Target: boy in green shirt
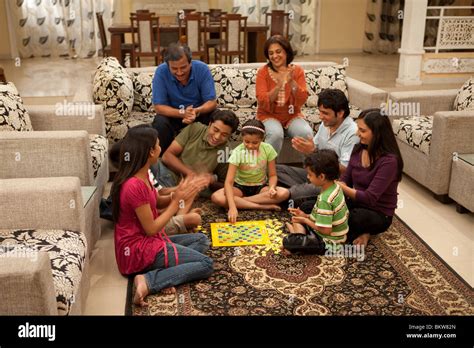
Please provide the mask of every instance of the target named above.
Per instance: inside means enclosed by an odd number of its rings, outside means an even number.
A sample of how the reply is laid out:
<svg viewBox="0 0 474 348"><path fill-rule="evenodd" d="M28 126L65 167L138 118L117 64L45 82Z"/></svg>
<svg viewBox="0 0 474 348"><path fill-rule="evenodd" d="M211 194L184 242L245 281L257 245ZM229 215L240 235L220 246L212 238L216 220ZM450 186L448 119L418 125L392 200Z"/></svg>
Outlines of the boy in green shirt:
<svg viewBox="0 0 474 348"><path fill-rule="evenodd" d="M285 253L298 252L311 253L321 255L325 254L327 248L332 253L337 252L346 241L348 230L348 211L342 189L335 181L339 175L339 164L337 154L332 150L324 149L310 155L305 158L304 165L307 171L308 179L313 185L321 187L321 191L310 215L306 214L298 208L290 208L288 209L292 215L292 224L287 223L287 228L291 233L283 239L283 247Z"/></svg>

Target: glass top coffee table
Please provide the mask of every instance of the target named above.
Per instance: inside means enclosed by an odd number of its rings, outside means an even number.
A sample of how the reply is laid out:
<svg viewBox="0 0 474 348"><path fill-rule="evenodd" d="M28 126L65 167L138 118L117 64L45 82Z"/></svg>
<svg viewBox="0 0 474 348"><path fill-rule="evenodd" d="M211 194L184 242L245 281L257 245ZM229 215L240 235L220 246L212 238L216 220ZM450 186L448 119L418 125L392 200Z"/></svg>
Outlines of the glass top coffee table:
<svg viewBox="0 0 474 348"><path fill-rule="evenodd" d="M83 202L83 206L84 208L91 199L97 189L97 187L95 186L81 186L81 190Z"/></svg>
<svg viewBox="0 0 474 348"><path fill-rule="evenodd" d="M468 164L471 164L469 165L474 166L474 154L457 154L457 157Z"/></svg>
<svg viewBox="0 0 474 348"><path fill-rule="evenodd" d="M453 199L456 203L456 209L458 213L474 212L474 154L459 154L455 153L452 164L451 177L449 187L449 197Z"/></svg>

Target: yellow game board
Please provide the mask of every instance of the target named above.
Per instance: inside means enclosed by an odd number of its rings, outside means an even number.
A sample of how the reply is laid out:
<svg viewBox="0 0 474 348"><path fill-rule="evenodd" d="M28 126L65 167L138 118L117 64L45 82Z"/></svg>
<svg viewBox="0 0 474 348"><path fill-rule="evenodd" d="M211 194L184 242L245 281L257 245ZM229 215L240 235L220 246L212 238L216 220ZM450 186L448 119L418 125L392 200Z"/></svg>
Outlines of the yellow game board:
<svg viewBox="0 0 474 348"><path fill-rule="evenodd" d="M214 247L232 246L255 245L267 244L269 241L268 233L266 229L265 221L244 221L240 222L233 224L227 222L215 223L211 223L211 230L212 242Z"/></svg>

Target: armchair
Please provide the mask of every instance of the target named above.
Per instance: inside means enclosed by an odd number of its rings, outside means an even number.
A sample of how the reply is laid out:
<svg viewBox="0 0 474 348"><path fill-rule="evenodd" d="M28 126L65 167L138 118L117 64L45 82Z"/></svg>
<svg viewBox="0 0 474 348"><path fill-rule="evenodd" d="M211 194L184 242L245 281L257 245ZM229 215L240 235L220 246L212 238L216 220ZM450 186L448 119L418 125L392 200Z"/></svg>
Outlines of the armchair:
<svg viewBox="0 0 474 348"><path fill-rule="evenodd" d="M88 253L89 247L86 236L91 233L86 224L88 209L83 207L80 183L77 177L52 177L48 178L16 179L0 179L0 201L9 209L0 209L0 220L2 224L0 231L0 315L54 315L81 314L87 297L89 286L89 269Z"/></svg>
<svg viewBox="0 0 474 348"><path fill-rule="evenodd" d="M392 123L397 140L404 162L404 172L422 185L432 191L436 199L444 203L449 203L448 194L453 156L454 153L474 153L474 140L473 136L474 124L474 108L455 111L458 90L444 90L432 91L425 91L395 92L390 93L389 98L392 104L397 103L410 103L404 105L419 105L420 115L406 118L394 117Z"/></svg>
<svg viewBox="0 0 474 348"><path fill-rule="evenodd" d="M75 115L61 116L57 106L26 106L31 120L33 131L0 131L0 158L2 162L0 169L0 179L70 176L78 177L82 186L96 186L97 190L91 200L90 204L87 208L91 213L86 215L86 224L91 232L87 237L89 245L93 246L100 236L99 204L109 173L107 155L107 141L105 137L105 125L102 106L90 105L93 111L92 116L79 116Z"/></svg>

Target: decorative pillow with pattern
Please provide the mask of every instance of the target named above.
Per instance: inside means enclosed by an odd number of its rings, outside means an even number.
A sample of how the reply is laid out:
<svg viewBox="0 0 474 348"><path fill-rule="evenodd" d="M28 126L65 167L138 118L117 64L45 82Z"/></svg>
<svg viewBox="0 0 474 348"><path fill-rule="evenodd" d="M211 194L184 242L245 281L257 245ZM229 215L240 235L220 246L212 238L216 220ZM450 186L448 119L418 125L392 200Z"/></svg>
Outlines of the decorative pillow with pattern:
<svg viewBox="0 0 474 348"><path fill-rule="evenodd" d="M31 121L29 115L24 106L22 99L13 83L9 82L4 84L0 82L0 131L33 131Z"/></svg>
<svg viewBox="0 0 474 348"><path fill-rule="evenodd" d="M309 94L305 106L310 107L317 107L318 96L321 91L327 88L339 89L345 94L347 98L349 97L347 88L345 67L341 65L335 66L327 66L312 70L305 70L306 81Z"/></svg>
<svg viewBox="0 0 474 348"><path fill-rule="evenodd" d="M124 128L122 126L132 111L134 98L133 83L131 78L124 68L120 65L115 57L107 57L102 60L98 67L94 76L93 87L93 101L103 105L105 118L107 135L109 136L111 128L115 127ZM113 143L119 139L108 139ZM126 134L124 133L122 137Z"/></svg>
<svg viewBox="0 0 474 348"><path fill-rule="evenodd" d="M130 72L133 81L134 95L133 111L154 112L154 109L152 99L152 84L154 72L142 72L138 73L134 72Z"/></svg>
<svg viewBox="0 0 474 348"><path fill-rule="evenodd" d="M432 133L433 123L433 116L414 116L410 117L404 118L394 120L392 124L394 133L397 138L414 148L415 148L429 156Z"/></svg>
<svg viewBox="0 0 474 348"><path fill-rule="evenodd" d="M467 80L458 92L454 102L453 110L456 111L470 110L474 109L474 77L472 77L468 80Z"/></svg>
<svg viewBox="0 0 474 348"><path fill-rule="evenodd" d="M257 69L240 69L232 67L216 66L211 68L211 73L215 82L216 94L218 107L235 108L235 107L248 108L257 108L256 89L256 75Z"/></svg>
<svg viewBox="0 0 474 348"><path fill-rule="evenodd" d="M101 166L106 158L108 146L107 140L104 136L95 134L89 134L91 153L93 171L94 179L97 178L98 171Z"/></svg>

